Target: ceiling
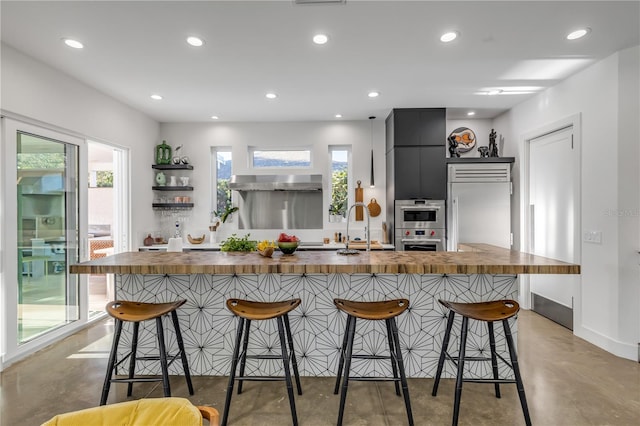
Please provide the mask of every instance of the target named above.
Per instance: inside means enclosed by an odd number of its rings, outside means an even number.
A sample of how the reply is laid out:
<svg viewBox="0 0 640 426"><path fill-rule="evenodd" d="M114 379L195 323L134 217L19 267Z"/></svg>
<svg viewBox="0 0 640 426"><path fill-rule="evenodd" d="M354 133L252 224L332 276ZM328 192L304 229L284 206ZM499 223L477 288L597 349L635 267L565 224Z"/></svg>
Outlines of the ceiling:
<svg viewBox="0 0 640 426"><path fill-rule="evenodd" d="M477 111L476 118L491 118L616 51L640 44L639 1L528 1L348 1L342 4L296 4L292 1L81 1L1 1L1 41L141 111L159 122L205 122L214 114L222 121L327 121L342 113L342 120L364 120L369 116L386 117L392 108L447 107L449 118L465 118L469 109ZM571 30L586 26L592 30L585 38L568 42L565 37ZM460 32L460 38L446 45L438 40L441 34L451 29ZM84 50L70 49L60 40L65 37L77 39L85 44ZM204 47L194 48L184 41L191 34L205 39ZM321 32L330 36L327 45L314 45L311 36ZM504 90L498 95L477 94L492 89ZM264 97L270 90L279 96L273 101ZM381 94L376 99L366 96L373 89ZM159 102L149 98L154 92L164 97ZM530 93L506 94L524 89Z"/></svg>

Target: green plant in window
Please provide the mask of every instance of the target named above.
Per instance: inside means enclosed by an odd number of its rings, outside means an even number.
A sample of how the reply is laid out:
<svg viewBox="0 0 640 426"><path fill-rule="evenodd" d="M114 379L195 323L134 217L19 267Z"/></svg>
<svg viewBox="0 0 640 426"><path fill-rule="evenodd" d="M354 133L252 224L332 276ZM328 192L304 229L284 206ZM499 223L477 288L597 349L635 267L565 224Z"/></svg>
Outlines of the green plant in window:
<svg viewBox="0 0 640 426"><path fill-rule="evenodd" d="M333 171L332 176L332 189L330 210L331 214L338 215L344 215L346 211L348 199L348 177L347 168Z"/></svg>
<svg viewBox="0 0 640 426"><path fill-rule="evenodd" d="M214 210L212 213L215 217L219 218L222 223L225 223L228 218L235 212L239 210L239 208L235 206L232 206L230 202L228 202L224 208L219 210Z"/></svg>

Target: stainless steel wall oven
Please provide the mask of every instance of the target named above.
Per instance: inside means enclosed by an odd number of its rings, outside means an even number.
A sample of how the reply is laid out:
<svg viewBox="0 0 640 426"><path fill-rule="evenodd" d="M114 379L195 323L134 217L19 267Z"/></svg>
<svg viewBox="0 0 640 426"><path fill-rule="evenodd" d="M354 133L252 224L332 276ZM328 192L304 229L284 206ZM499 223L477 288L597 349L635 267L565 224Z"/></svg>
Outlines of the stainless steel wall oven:
<svg viewBox="0 0 640 426"><path fill-rule="evenodd" d="M446 243L445 204L444 200L434 200L415 199L411 200L395 200L395 246L397 251L444 251L446 248Z"/></svg>

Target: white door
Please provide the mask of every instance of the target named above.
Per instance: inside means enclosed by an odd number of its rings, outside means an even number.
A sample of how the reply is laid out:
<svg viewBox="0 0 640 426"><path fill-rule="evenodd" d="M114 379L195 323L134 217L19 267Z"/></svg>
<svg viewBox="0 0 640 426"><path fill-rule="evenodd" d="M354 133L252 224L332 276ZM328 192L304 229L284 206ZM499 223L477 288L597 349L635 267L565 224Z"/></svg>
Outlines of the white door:
<svg viewBox="0 0 640 426"><path fill-rule="evenodd" d="M579 161L573 138L573 127L571 126L531 140L529 144L529 203L531 223L530 236L530 251L534 254L567 262L578 262L579 246L575 239L579 234L578 224L579 192ZM573 277L560 275L531 275L530 280L531 293L541 296L545 299L570 309L573 308L575 288ZM539 311L535 305L534 310Z"/></svg>

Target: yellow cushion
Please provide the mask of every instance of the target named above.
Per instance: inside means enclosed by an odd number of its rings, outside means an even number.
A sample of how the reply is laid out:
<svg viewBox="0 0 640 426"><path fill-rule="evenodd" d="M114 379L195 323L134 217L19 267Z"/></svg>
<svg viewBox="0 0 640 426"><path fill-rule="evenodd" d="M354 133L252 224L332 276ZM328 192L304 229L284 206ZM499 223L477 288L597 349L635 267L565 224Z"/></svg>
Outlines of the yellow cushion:
<svg viewBox="0 0 640 426"><path fill-rule="evenodd" d="M41 426L178 426L203 426L202 417L198 409L188 400L184 398L171 397L167 398L144 399L96 407L58 415Z"/></svg>

